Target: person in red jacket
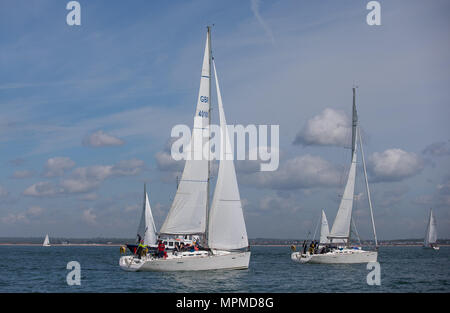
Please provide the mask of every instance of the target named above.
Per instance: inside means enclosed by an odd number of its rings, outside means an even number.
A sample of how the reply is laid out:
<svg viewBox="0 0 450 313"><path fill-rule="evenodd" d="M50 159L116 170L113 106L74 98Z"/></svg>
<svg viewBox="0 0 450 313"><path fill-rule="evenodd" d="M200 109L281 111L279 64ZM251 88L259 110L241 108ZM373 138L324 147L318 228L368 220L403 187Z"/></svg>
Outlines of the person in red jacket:
<svg viewBox="0 0 450 313"><path fill-rule="evenodd" d="M160 240L158 244L158 257L163 257L165 252L165 247L164 243Z"/></svg>

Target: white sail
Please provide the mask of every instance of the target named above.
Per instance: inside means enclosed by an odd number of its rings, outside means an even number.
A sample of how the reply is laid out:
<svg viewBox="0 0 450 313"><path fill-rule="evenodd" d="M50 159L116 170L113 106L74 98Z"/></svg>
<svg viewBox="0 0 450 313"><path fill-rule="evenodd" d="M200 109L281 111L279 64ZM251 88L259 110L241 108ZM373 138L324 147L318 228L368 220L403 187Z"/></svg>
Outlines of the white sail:
<svg viewBox="0 0 450 313"><path fill-rule="evenodd" d="M48 234L47 233L43 243L43 246L50 246L50 243Z"/></svg>
<svg viewBox="0 0 450 313"><path fill-rule="evenodd" d="M210 60L210 35L208 31L203 62L197 106L194 119L194 124L190 143L185 149L186 160L184 170L180 180L176 194L170 210L161 228L160 233L165 234L187 234L204 233L206 230L206 219L208 191L208 175L209 163L208 158L203 155L203 149L209 151L210 98L210 76L211 71Z"/></svg>
<svg viewBox="0 0 450 313"><path fill-rule="evenodd" d="M433 214L432 210L430 209L429 221L428 222L426 234L424 244L425 246L429 246L431 244L435 244L437 240L437 236L436 221Z"/></svg>
<svg viewBox="0 0 450 313"><path fill-rule="evenodd" d="M328 238L329 234L329 227L328 223L324 210L322 210L321 228L319 244L326 244L330 242Z"/></svg>
<svg viewBox="0 0 450 313"><path fill-rule="evenodd" d="M233 159L233 153L228 132L215 65L213 60L214 71L217 93L219 114L221 133L221 144L220 153L221 155L217 181L212 203L209 217L208 244L211 249L221 249L228 250L244 248L248 246L248 240L239 191L238 187Z"/></svg>
<svg viewBox="0 0 450 313"><path fill-rule="evenodd" d="M144 241L144 245L152 245L156 244L157 238L157 232L152 213L147 193L144 189L144 203L140 223L138 229L138 234Z"/></svg>
<svg viewBox="0 0 450 313"><path fill-rule="evenodd" d="M347 182L345 188L338 211L329 236L332 240L333 243L340 243L347 242L350 234L350 229L353 203L354 199L354 192L356 173L356 161L357 157L356 148L353 151L352 161L349 172Z"/></svg>

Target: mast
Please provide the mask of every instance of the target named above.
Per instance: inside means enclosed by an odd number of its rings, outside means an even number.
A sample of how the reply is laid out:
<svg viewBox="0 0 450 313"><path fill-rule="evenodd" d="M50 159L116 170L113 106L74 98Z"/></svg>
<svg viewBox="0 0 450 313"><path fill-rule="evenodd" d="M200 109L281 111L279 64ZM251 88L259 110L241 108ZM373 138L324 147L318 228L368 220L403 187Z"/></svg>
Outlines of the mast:
<svg viewBox="0 0 450 313"><path fill-rule="evenodd" d="M357 156L356 149L357 151L356 141L358 129L357 128L357 116L355 96L356 87L353 87L353 99L352 122L352 150L351 163L348 175L347 181L338 211L329 236L328 237L332 243L339 243L348 245L349 243L351 228L351 222L352 210L354 199L354 191L356 175Z"/></svg>
<svg viewBox="0 0 450 313"><path fill-rule="evenodd" d="M356 100L356 87L354 87L352 88L353 94L353 102L352 121L352 158L356 147L356 130L358 118L357 119Z"/></svg>
<svg viewBox="0 0 450 313"><path fill-rule="evenodd" d="M211 130L211 81L212 77L211 66L212 53L211 48L211 26L207 26L208 51L209 51L209 80L210 81L209 88L209 107L208 114L209 118L208 135L208 141L210 140ZM208 164L207 185L207 189L206 212L206 219L205 232L204 234L206 246L208 245L208 235L209 221L210 199L210 166L211 162L210 157L210 145L208 151Z"/></svg>

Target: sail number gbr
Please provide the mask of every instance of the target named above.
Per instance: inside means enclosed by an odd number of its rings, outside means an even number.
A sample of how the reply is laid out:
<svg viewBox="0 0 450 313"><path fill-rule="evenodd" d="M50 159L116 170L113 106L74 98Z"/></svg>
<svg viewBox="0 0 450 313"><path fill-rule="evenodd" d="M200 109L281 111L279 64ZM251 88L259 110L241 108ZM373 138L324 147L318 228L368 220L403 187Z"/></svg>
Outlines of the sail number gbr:
<svg viewBox="0 0 450 313"><path fill-rule="evenodd" d="M209 100L207 96L200 96L200 101L204 103L208 103L208 99Z"/></svg>

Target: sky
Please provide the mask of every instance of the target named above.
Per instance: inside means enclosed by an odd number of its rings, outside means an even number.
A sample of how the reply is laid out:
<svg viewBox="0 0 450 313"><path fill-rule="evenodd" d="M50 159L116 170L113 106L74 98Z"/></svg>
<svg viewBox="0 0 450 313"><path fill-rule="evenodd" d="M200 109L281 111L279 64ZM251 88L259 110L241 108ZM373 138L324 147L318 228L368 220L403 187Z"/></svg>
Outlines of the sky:
<svg viewBox="0 0 450 313"><path fill-rule="evenodd" d="M32 236L75 237L134 237L139 223L145 182L157 228L164 221L176 191L176 179L184 165L170 158L171 128L178 124L192 125L198 92L207 25L212 25L212 48L219 75L227 122L231 124L280 125L280 165L276 172L260 172L253 162L237 161L235 165L249 238L304 238L314 230L323 208L331 225L336 214L350 161L350 126L353 85L357 85L357 102L378 239L423 238L430 207L437 218L438 238L450 238L450 91L450 42L448 38L450 3L445 0L381 1L381 26L369 26L366 21L368 0L330 1L251 0L247 1L81 1L81 26L69 26L66 22L68 0L2 0L0 8L0 237ZM354 218L362 239L373 239L362 172L358 168ZM213 123L218 121L214 108L213 94Z"/></svg>

